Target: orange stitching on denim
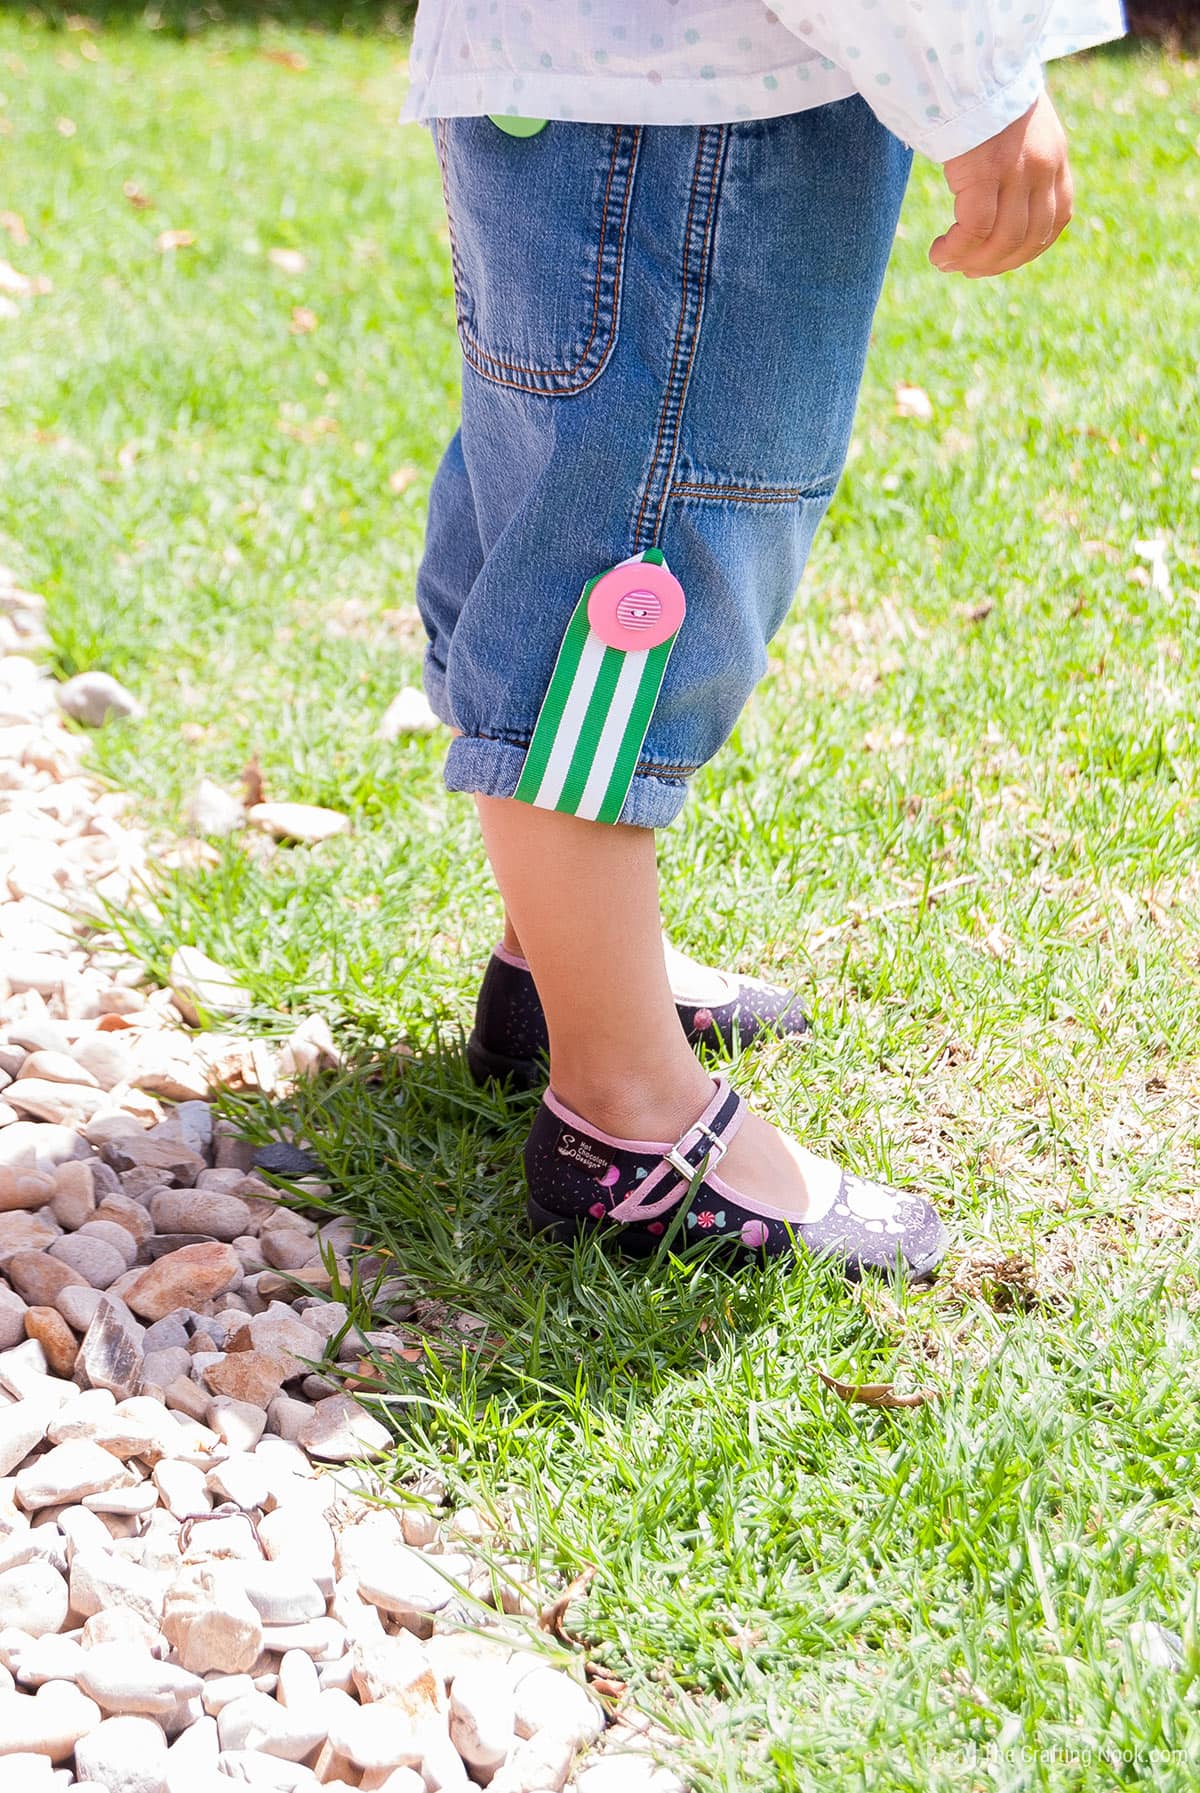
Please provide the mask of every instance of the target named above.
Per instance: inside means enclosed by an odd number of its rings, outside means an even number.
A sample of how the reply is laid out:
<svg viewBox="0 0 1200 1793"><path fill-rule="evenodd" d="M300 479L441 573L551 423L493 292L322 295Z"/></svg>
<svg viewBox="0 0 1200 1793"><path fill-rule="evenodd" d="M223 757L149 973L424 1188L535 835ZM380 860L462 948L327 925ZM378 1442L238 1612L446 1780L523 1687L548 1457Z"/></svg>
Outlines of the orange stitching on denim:
<svg viewBox="0 0 1200 1793"><path fill-rule="evenodd" d="M693 775L698 768L695 764L677 765L668 765L653 761L638 761L634 776L652 776L666 778L679 778Z"/></svg>
<svg viewBox="0 0 1200 1793"><path fill-rule="evenodd" d="M681 299L669 372L660 413L658 431L648 477L639 508L634 531L634 545L639 544L651 486L661 449L678 356L687 310L691 232L697 194L700 182L705 139L705 127L700 127L683 240L684 244L681 274Z"/></svg>
<svg viewBox="0 0 1200 1793"><path fill-rule="evenodd" d="M718 146L714 156L701 252L696 307L696 321L688 363L683 379L676 409L671 458L673 472L687 394L699 344L708 274L711 266L716 218L716 201L722 173L722 164L728 141L728 127L718 126ZM670 499L673 480L668 477L659 501L655 525L655 537L660 532L665 509Z"/></svg>
<svg viewBox="0 0 1200 1793"><path fill-rule="evenodd" d="M491 370L497 368L558 381L569 380L589 360L600 326L600 310L605 268L605 249L610 227L609 218L611 197L623 140L621 126L614 127L614 141L601 211L601 231L597 250L591 328L585 347L577 361L569 367L537 367L495 355L485 349L466 322L461 306L456 304L457 319L465 357L480 375L504 386L525 390L520 381L506 380ZM624 192L615 248L610 339L597 369L575 391L585 390L602 370L610 354L623 281L625 241L641 127L632 127ZM449 182L444 177L443 184L457 296L466 289L457 248L455 224L449 198ZM438 120L439 141L445 170L448 154L444 120Z"/></svg>
<svg viewBox="0 0 1200 1793"><path fill-rule="evenodd" d="M832 496L832 488L794 487L744 487L714 483L676 482L672 488L672 496L683 496L714 500L726 498L741 502L770 503L788 503L803 500L818 501Z"/></svg>
<svg viewBox="0 0 1200 1793"><path fill-rule="evenodd" d="M600 297L603 281L605 239L608 231L608 214L612 186L621 143L620 127L614 127L614 141L601 211L601 226L600 239L597 249L597 269L594 284L592 327L583 352L572 366L565 368L547 368L530 366L522 362L512 361L487 351L473 334L469 332L472 347L481 359L511 371L550 377L568 376L576 372L587 359L598 328ZM619 256L623 230L617 242ZM634 145L638 134L635 126ZM632 174L632 151L630 169Z"/></svg>

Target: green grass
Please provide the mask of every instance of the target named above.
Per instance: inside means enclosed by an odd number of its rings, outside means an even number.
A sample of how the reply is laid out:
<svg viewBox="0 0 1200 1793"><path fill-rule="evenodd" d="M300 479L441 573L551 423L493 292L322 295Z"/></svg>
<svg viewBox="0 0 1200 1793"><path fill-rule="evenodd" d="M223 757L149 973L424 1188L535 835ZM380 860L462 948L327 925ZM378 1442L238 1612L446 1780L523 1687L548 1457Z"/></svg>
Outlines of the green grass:
<svg viewBox="0 0 1200 1793"><path fill-rule="evenodd" d="M1079 218L1052 257L996 284L944 282L924 262L947 213L936 170L918 168L880 317L850 466L763 691L662 847L667 918L689 951L802 980L817 1024L807 1047L744 1059L737 1075L764 1108L860 1167L930 1191L951 1222L955 1252L934 1293L846 1292L807 1265L737 1281L702 1256L637 1268L585 1247L572 1257L524 1237L518 1156L530 1104L474 1091L454 1050L498 916L465 801L442 792L439 740L379 743L378 716L420 664L413 586L427 485L455 415L457 370L446 247L428 138L398 127L405 39L386 13L355 8L342 32L163 12L112 7L97 31L57 29L34 12L0 13L0 206L21 212L29 243L0 235L0 255L54 285L0 325L0 553L48 595L60 670L105 665L146 700L147 720L103 732L93 759L167 838L201 773L229 783L256 756L270 792L348 809L354 832L322 848L252 859L238 843L161 893L161 922L131 924L135 945L159 975L175 943L194 940L246 978L269 1028L316 1006L365 1054L403 1037L416 1056L371 1078L362 1066L299 1096L295 1115L333 1169L336 1203L363 1217L417 1291L487 1322L479 1335L432 1330L427 1361L394 1372L400 1473L439 1464L455 1495L521 1515L522 1552L547 1580L597 1570L572 1619L592 1650L683 1737L700 1789L1191 1789L1200 1771L1196 1192L1200 1113L1199 447L1195 378L1200 325L1200 80L1195 66L1125 47L1054 73L1077 162ZM901 1413L842 1405L815 1368L853 1379L914 1381L941 1398ZM1185 1670L1155 1671L1130 1640L1145 1619L1184 1635ZM1167 539L1171 593L1150 587L1134 541ZM928 391L932 424L896 415L899 383ZM304 252L300 276L269 262L272 246ZM160 253L164 229L193 231L193 247Z"/></svg>

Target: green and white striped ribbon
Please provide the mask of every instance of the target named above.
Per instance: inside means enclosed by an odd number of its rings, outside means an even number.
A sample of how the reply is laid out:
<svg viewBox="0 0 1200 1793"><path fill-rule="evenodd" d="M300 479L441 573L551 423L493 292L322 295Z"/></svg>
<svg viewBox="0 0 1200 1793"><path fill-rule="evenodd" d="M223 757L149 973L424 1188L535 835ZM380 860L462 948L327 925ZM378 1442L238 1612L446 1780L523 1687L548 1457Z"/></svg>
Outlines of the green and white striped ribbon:
<svg viewBox="0 0 1200 1793"><path fill-rule="evenodd" d="M520 801L601 822L617 823L629 790L677 634L652 649L627 651L607 645L590 627L586 605L599 576L587 583L566 631L514 796ZM621 565L641 561L665 564L661 550L649 549Z"/></svg>

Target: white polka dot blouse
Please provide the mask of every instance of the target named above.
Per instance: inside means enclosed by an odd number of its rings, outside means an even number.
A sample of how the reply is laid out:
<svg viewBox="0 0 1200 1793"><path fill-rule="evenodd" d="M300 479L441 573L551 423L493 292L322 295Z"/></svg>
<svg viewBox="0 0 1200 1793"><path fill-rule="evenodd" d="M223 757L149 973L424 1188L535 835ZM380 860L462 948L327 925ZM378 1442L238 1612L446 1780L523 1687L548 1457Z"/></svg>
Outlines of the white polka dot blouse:
<svg viewBox="0 0 1200 1793"><path fill-rule="evenodd" d="M773 117L860 93L893 133L941 163L990 138L1027 110L1043 88L1042 63L1123 35L1122 0L770 0L570 0L420 0L410 63L411 88L403 116L424 121L441 116L511 115L607 123L700 124Z"/></svg>

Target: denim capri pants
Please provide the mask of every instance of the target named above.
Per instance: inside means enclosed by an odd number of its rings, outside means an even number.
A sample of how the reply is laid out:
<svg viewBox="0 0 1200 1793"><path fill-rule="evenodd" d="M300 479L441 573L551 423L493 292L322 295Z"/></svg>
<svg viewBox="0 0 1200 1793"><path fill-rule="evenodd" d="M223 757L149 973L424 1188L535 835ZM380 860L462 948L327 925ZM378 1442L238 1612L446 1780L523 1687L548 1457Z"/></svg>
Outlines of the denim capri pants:
<svg viewBox="0 0 1200 1793"><path fill-rule="evenodd" d="M513 137L485 117L438 120L435 133L451 233L457 324L464 362L461 423L435 475L417 597L428 637L425 686L435 713L456 731L444 772L449 789L511 798L517 791L568 630L590 580L635 557L661 558L687 601L660 686L628 762L628 783L610 820L657 828L679 814L689 776L721 748L766 666L766 648L793 600L811 543L844 464L873 316L910 168L909 152L856 96L781 118L697 127L550 123L534 136Z"/></svg>

